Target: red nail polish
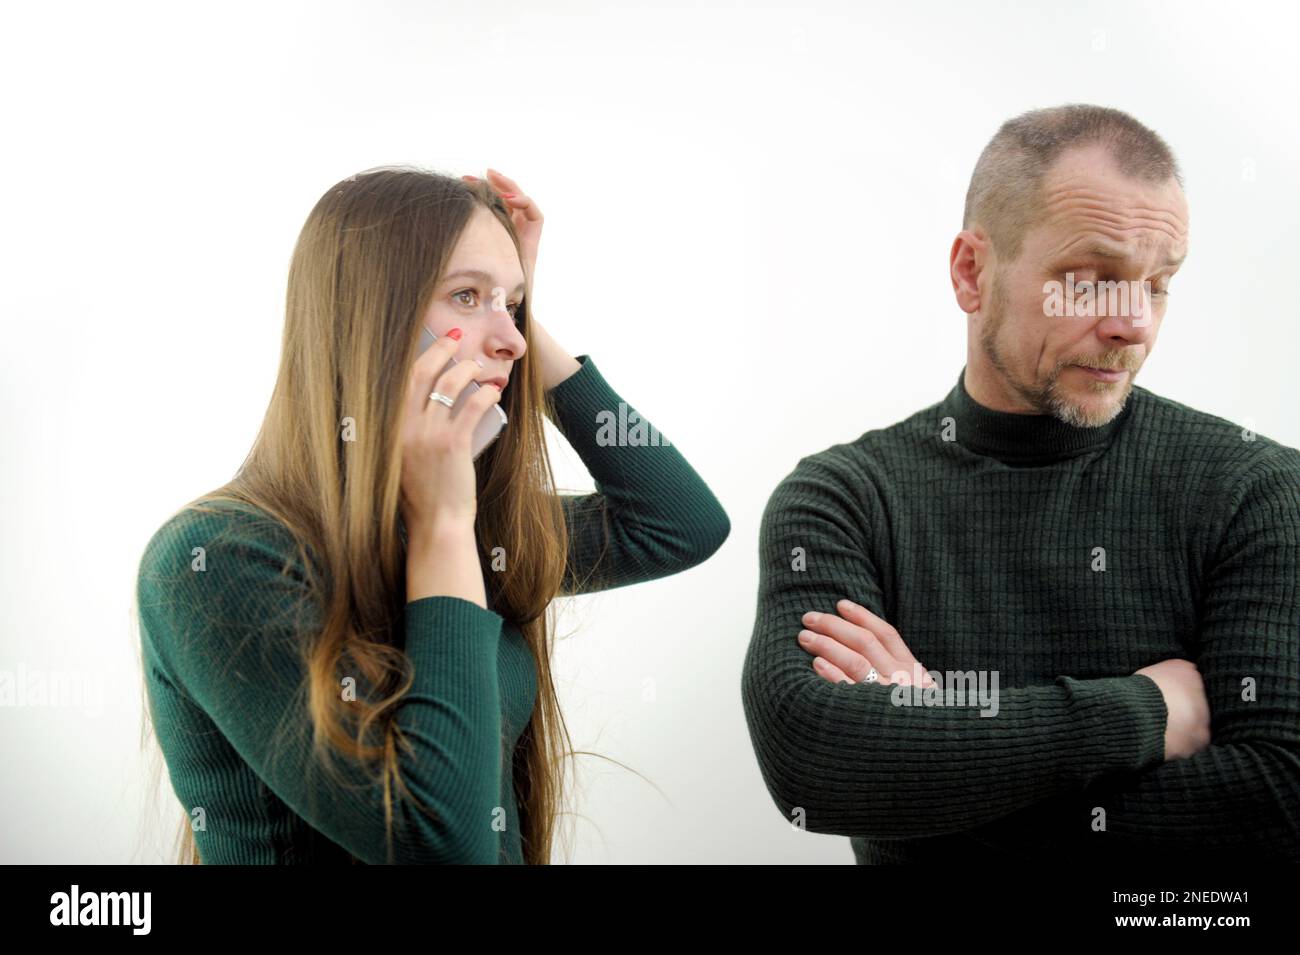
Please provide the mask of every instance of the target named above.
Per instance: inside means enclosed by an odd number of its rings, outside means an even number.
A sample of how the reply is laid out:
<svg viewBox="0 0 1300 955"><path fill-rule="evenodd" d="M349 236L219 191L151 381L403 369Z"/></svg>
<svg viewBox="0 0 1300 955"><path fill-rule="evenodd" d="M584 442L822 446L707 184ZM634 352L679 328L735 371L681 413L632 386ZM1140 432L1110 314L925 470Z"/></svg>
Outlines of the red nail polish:
<svg viewBox="0 0 1300 955"><path fill-rule="evenodd" d="M457 327L458 328L454 328L447 332L447 337L451 338L458 341L461 339L461 329Z"/></svg>

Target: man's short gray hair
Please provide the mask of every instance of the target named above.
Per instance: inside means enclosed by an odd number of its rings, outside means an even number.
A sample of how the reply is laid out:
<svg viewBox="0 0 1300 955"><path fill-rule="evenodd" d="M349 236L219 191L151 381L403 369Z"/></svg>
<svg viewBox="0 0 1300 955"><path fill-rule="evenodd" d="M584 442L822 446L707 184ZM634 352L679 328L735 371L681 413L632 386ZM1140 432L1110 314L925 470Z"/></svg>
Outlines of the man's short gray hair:
<svg viewBox="0 0 1300 955"><path fill-rule="evenodd" d="M1182 186L1182 175L1170 148L1155 132L1121 110L1086 104L1070 104L1030 111L1004 122L980 155L971 178L965 202L963 229L981 226L989 236L1000 260L1014 261L1021 252L1025 235L1042 217L1041 183L1050 168L1066 149L1098 144L1106 148L1124 174L1147 182L1162 183L1172 177Z"/></svg>

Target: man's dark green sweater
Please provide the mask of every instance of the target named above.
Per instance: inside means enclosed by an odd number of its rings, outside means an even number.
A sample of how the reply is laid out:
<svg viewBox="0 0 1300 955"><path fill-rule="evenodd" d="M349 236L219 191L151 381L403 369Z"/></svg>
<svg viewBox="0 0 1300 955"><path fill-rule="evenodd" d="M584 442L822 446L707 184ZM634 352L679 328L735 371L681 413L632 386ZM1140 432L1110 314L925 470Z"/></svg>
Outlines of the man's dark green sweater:
<svg viewBox="0 0 1300 955"><path fill-rule="evenodd" d="M948 397L903 421L803 458L775 490L762 518L756 623L744 665L741 693L751 738L768 792L789 821L813 832L849 836L858 863L921 862L958 866L998 859L1300 860L1300 452L1134 385L1123 411L1105 426L1081 429L1049 416L996 412L975 402L964 387L964 369ZM921 665L941 678L927 697L878 683L833 683L818 675L796 638L805 611L833 612L846 597L892 623ZM1212 744L1192 757L1164 761L1165 702L1154 681L1133 671L1175 656L1196 662L1211 710ZM996 708L947 692L958 673L996 688Z"/></svg>

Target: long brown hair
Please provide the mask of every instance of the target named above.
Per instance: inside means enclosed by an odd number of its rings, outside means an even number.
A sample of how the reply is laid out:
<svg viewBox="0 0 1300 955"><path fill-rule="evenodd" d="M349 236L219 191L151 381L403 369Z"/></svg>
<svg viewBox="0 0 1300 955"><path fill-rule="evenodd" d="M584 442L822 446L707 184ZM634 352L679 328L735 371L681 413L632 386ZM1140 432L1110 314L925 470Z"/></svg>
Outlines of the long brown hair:
<svg viewBox="0 0 1300 955"><path fill-rule="evenodd" d="M301 230L290 264L280 367L268 409L252 448L233 480L180 508L208 511L207 502L225 501L260 508L293 533L320 608L321 632L304 635L303 651L315 753L326 765L337 755L371 766L384 788L390 838L395 790L418 802L400 777L397 754L404 741L392 717L411 683L408 659L387 638L402 613L406 546L399 532L401 414L410 370L416 358L422 316L462 232L477 207L489 209L520 247L510 215L489 186L411 167L385 167L340 180L319 199ZM545 392L531 348L512 368L511 385L500 399L510 424L476 462L478 506L475 528L490 607L521 630L537 666L537 703L513 755L513 776L525 863L548 864L565 790L565 768L573 752L551 674L555 624L550 601L563 589L567 535L544 438ZM342 672L364 675L366 685L383 690L378 699L343 702L338 686ZM188 818L181 822L179 862L200 862ZM526 341L531 323L531 283L517 312ZM508 557L508 573L488 571L488 556L499 546ZM341 440L345 419L352 419L351 440Z"/></svg>

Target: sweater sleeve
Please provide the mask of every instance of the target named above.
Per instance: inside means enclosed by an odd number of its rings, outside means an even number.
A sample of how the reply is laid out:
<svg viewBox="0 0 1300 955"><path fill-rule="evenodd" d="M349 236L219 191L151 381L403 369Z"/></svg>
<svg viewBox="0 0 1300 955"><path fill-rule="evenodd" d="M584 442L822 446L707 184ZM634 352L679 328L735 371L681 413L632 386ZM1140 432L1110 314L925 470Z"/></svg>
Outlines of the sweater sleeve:
<svg viewBox="0 0 1300 955"><path fill-rule="evenodd" d="M267 532L267 522L221 522L206 514L193 518L185 511L156 534L144 552L138 582L138 604L147 658L196 705L271 791L315 829L366 863L496 863L500 845L492 823L501 788L501 708L496 666L503 619L472 602L451 596L431 596L405 604L405 638L414 681L393 715L409 747L397 749L401 778L428 812L423 812L394 786L391 858L387 852L383 787L349 759L333 759L339 775L325 772L313 752L302 649L320 622L288 531Z"/></svg>
<svg viewBox="0 0 1300 955"><path fill-rule="evenodd" d="M589 355L576 356L582 367L547 392L549 416L581 458L597 485L596 493L561 496L569 541L563 594L589 593L665 577L701 563L719 548L730 533L730 519L712 492L679 451L608 384Z"/></svg>
<svg viewBox="0 0 1300 955"><path fill-rule="evenodd" d="M808 831L880 839L926 837L971 829L1111 772L1147 768L1162 760L1166 710L1158 686L1144 675L1081 680L1061 676L1052 685L1000 690L996 715L984 717L976 706L895 706L891 687L879 684L833 684L814 672L811 655L796 642L802 615L809 610L834 612L837 600L847 597L883 617L882 581L874 556L885 525L880 503L867 476L856 473L850 485L842 460L825 452L802 460L771 495L760 525L759 584L755 622L742 673L742 700L751 740L768 793L788 820L798 809Z"/></svg>
<svg viewBox="0 0 1300 955"><path fill-rule="evenodd" d="M1300 861L1300 453L1279 444L1239 479L1227 498L1229 512L1206 585L1195 656L1211 711L1211 745L1191 757L1165 762L1143 772L1097 780L1080 793L1029 810L974 835L994 846L1023 846L1027 840L1057 848L1096 849L1112 859L1119 855L1158 852L1165 858L1180 852L1205 859L1209 854ZM1106 823L1094 831L1093 819Z"/></svg>

